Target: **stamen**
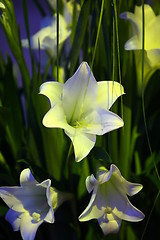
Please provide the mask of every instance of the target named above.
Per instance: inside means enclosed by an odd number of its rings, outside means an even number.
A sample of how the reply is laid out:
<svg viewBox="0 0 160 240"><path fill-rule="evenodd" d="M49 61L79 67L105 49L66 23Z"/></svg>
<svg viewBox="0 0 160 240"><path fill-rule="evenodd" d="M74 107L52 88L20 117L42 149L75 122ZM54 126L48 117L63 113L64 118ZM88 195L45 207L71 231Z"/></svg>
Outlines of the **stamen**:
<svg viewBox="0 0 160 240"><path fill-rule="evenodd" d="M32 216L34 221L39 222L40 220L40 214L35 212L33 212Z"/></svg>

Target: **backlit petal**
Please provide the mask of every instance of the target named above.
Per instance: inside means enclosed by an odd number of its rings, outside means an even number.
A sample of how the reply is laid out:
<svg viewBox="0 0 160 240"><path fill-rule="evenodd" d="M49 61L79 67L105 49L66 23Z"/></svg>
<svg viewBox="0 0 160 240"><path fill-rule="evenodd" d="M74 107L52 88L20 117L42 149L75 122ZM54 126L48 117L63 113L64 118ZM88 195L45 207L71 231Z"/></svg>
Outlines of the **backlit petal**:
<svg viewBox="0 0 160 240"><path fill-rule="evenodd" d="M110 171L105 174L101 174L99 177L102 183L103 181L104 183L105 184L101 184L100 187L103 194L106 195L107 206L109 206L115 215L120 218L124 220L133 221L139 221L143 219L144 218L144 214L132 205L129 201L126 195L126 191L130 195L132 195L136 193L142 189L141 185L137 184L133 184L127 181L122 177L120 172L118 168L113 164L111 164L110 169ZM102 178L103 176L103 180L102 182Z"/></svg>
<svg viewBox="0 0 160 240"><path fill-rule="evenodd" d="M43 119L43 125L50 128L58 128L67 129L68 131L72 131L73 127L72 127L67 123L65 113L64 115L64 111L62 107L62 104L57 104L53 106L46 114Z"/></svg>
<svg viewBox="0 0 160 240"><path fill-rule="evenodd" d="M5 5L1 2L0 3L0 9L5 9Z"/></svg>
<svg viewBox="0 0 160 240"><path fill-rule="evenodd" d="M49 211L49 206L47 200L46 194L46 190L45 188L41 186L29 185L25 185L25 187L9 187L1 188L0 191L0 196L9 207L14 210L18 212L22 212L29 211L31 214L38 209L41 211L45 209L46 212L43 214L47 214L47 208Z"/></svg>
<svg viewBox="0 0 160 240"><path fill-rule="evenodd" d="M145 4L144 3L145 22L144 20L145 26L145 35L144 39L145 39L144 45L144 49L147 50L152 49L156 49L160 48L159 38L157 37L157 33L159 29L160 17L160 16L155 16L155 14L151 7L149 5ZM142 6L136 6L135 9L134 13L129 12L125 12L121 14L120 13L120 17L128 20L132 22L134 27L132 33L133 33L133 37L126 42L125 47L126 50L131 50L142 49Z"/></svg>
<svg viewBox="0 0 160 240"><path fill-rule="evenodd" d="M140 41L137 36L136 34L135 36L131 37L125 44L125 50L136 50L141 49L141 45Z"/></svg>
<svg viewBox="0 0 160 240"><path fill-rule="evenodd" d="M1 187L0 190L0 196L7 205L10 208L18 212L23 212L24 210L24 209L23 205L21 201L21 200L17 197L21 195L21 189L23 188L17 187Z"/></svg>
<svg viewBox="0 0 160 240"><path fill-rule="evenodd" d="M139 14L135 15L134 13L128 12L124 12L120 14L120 18L129 20L132 24L133 23L134 30L133 32L135 33L139 33L140 35L141 31L141 15Z"/></svg>
<svg viewBox="0 0 160 240"><path fill-rule="evenodd" d="M98 169L97 176L98 182L101 184L106 182L110 180L113 174L114 176L114 183L116 180L117 187L120 183L121 185L121 174L117 166L113 164L110 165L110 170L108 171L105 167L101 167ZM122 189L121 187L120 189Z"/></svg>
<svg viewBox="0 0 160 240"><path fill-rule="evenodd" d="M121 210L120 210L117 208L116 207L113 211L114 214L123 220L134 222L137 222L143 220L145 216L141 211L132 205L128 199L127 200L129 201L126 201L125 205L123 205L124 203L121 201L118 202L118 207L121 207Z"/></svg>
<svg viewBox="0 0 160 240"><path fill-rule="evenodd" d="M74 148L75 155L75 159L78 163L80 161L88 155L91 150L94 146L96 141L96 135L91 134L83 133L82 132L75 129L75 131L69 132L66 130L65 129L65 133L69 136L72 141Z"/></svg>
<svg viewBox="0 0 160 240"><path fill-rule="evenodd" d="M106 168L102 167L100 167L97 172L97 177L99 184L102 184L108 181L109 181L109 180L111 177L112 172L107 170Z"/></svg>
<svg viewBox="0 0 160 240"><path fill-rule="evenodd" d="M86 113L96 102L98 85L87 63L86 62L82 62L82 63L77 70L73 76L69 79L67 81L64 85L63 94L63 107L67 118L67 122L72 125L77 121L80 119L82 113Z"/></svg>
<svg viewBox="0 0 160 240"><path fill-rule="evenodd" d="M21 172L20 177L20 182L21 186L25 186L29 184L34 184L38 183L33 176L29 168L26 169L25 169Z"/></svg>
<svg viewBox="0 0 160 240"><path fill-rule="evenodd" d="M23 239L26 240L34 240L36 233L36 232L38 228L43 222L42 220L38 222L34 222L31 216L27 213L27 212L23 214L21 220L20 225L21 223L20 228L21 234Z"/></svg>
<svg viewBox="0 0 160 240"><path fill-rule="evenodd" d="M54 212L51 206L45 218L44 217L44 221L50 223L54 223L55 219L54 214Z"/></svg>
<svg viewBox="0 0 160 240"><path fill-rule="evenodd" d="M91 193L89 192L93 191L94 188L97 183L98 185L98 182L96 178L95 178L93 174L92 175L87 177L86 180L86 187L88 192Z"/></svg>
<svg viewBox="0 0 160 240"><path fill-rule="evenodd" d="M155 19L155 17L156 17L154 12L152 8L149 4L144 4L145 20L145 25L148 26L146 25L150 24L151 20ZM142 6L135 6L135 15L141 19L142 19Z"/></svg>
<svg viewBox="0 0 160 240"><path fill-rule="evenodd" d="M39 49L39 45L40 47L40 49L45 49L43 45L43 41L45 37L45 36L49 36L50 34L50 26L46 26L48 27L43 28L33 35L30 40L32 50L33 49ZM23 47L28 48L29 46L29 44L28 39L22 39L21 42Z"/></svg>
<svg viewBox="0 0 160 240"><path fill-rule="evenodd" d="M107 204L112 210L115 215L121 219L129 221L140 221L144 218L144 214L139 210L132 205L129 201L123 189L123 187L122 189L119 182L119 185L117 179L116 181L112 180L115 178L112 178L112 179L110 182L106 183L106 188Z"/></svg>
<svg viewBox="0 0 160 240"><path fill-rule="evenodd" d="M104 211L106 207L106 202L103 196L101 196L100 192L97 192L98 186L95 186L94 191L92 195L89 203L87 207L86 208L79 217L79 221L87 221L93 219L97 219L103 216L104 215Z"/></svg>
<svg viewBox="0 0 160 240"><path fill-rule="evenodd" d="M149 60L150 65L152 68L156 67L160 67L160 47L159 45L159 49L152 49L147 51L147 56Z"/></svg>
<svg viewBox="0 0 160 240"><path fill-rule="evenodd" d="M109 110L113 104L117 99L117 98L123 94L124 94L124 89L122 85L117 82L113 81L102 81L98 82L98 89L97 102L100 106L102 108Z"/></svg>
<svg viewBox="0 0 160 240"><path fill-rule="evenodd" d="M54 201L57 209L58 205L58 194L56 190L57 189L52 188L51 185L51 180L49 179L44 181L43 181L40 185L45 187L46 189L46 196L47 200L46 198L48 204L47 208L49 211L48 210L46 217L45 215L44 221L51 223L54 223L55 218L54 217L54 211L55 209L53 207L53 203Z"/></svg>
<svg viewBox="0 0 160 240"><path fill-rule="evenodd" d="M118 233L119 229L120 229L121 223L122 220L118 218L115 214L111 212L112 213L105 213L102 217L98 219L98 222L105 236L106 235L112 233Z"/></svg>
<svg viewBox="0 0 160 240"><path fill-rule="evenodd" d="M50 34L46 35L43 40L43 48L48 49L56 49L57 41L57 23L57 19L56 14L52 19L50 26ZM61 44L67 39L71 32L71 31L67 29L67 25L65 20L64 18L60 13L59 16L59 44Z"/></svg>
<svg viewBox="0 0 160 240"><path fill-rule="evenodd" d="M110 111L102 109L96 109L90 113L82 119L81 118L79 129L80 129L84 132L91 134L102 135L111 131L119 128L123 126L124 124L123 120L117 115L113 113Z"/></svg>
<svg viewBox="0 0 160 240"><path fill-rule="evenodd" d="M51 82L47 82L43 83L40 87L40 94L42 94L48 97L50 101L51 107L53 107L56 103L61 101L62 99L61 100L63 88L63 84L58 82L53 82L53 81Z"/></svg>
<svg viewBox="0 0 160 240"><path fill-rule="evenodd" d="M139 192L143 187L141 184L133 183L132 183L128 181L122 177L121 176L123 186L125 190L126 193L130 196L132 196Z"/></svg>

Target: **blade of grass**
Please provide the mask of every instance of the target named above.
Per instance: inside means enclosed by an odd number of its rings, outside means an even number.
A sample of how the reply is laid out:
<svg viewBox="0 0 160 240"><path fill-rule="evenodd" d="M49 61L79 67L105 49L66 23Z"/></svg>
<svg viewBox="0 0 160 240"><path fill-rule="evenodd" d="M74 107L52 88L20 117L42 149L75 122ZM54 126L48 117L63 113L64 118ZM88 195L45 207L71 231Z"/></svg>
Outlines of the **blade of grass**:
<svg viewBox="0 0 160 240"><path fill-rule="evenodd" d="M104 0L102 0L101 8L99 20L97 33L96 38L94 50L91 64L91 71L92 71L95 58L96 51L99 37L100 31L102 20L103 13L104 7Z"/></svg>
<svg viewBox="0 0 160 240"><path fill-rule="evenodd" d="M13 54L19 66L22 76L24 88L24 91L27 98L29 98L30 92L30 85L31 81L29 72L25 61L24 58L21 46L19 39L20 39L19 30L19 29L16 22L16 18L15 16L14 9L12 1L6 0L5 1L5 10L2 16L2 18L0 18L0 22L4 30L8 43ZM27 106L27 102L26 100L26 104Z"/></svg>
<svg viewBox="0 0 160 240"><path fill-rule="evenodd" d="M114 131L108 134L110 135L108 136L109 140L109 150L113 160L114 160L115 163L117 163L118 155L118 132L116 131ZM112 73L112 79L113 83L116 78L117 80L117 65L116 50L115 52L116 47L116 43L115 28L115 20L113 17L112 24L113 31L112 42ZM117 104L113 104L115 105L112 107L113 112L117 112L118 108Z"/></svg>
<svg viewBox="0 0 160 240"><path fill-rule="evenodd" d="M75 35L73 43L70 54L69 58L70 60L70 75L72 76L74 72L75 68L78 58L80 50L82 45L86 30L88 21L88 17L90 9L90 0L86 0L88 1L84 1L82 8L80 12L79 18L78 21Z"/></svg>
<svg viewBox="0 0 160 240"><path fill-rule="evenodd" d="M31 47L30 36L29 23L28 14L27 1L25 0L23 0L23 5L22 3L23 7L24 19L26 31L27 32L27 36L29 44L29 49L31 61L32 71L32 78L34 79L33 83L34 85L36 78L37 80L37 74L35 65L32 52Z"/></svg>
<svg viewBox="0 0 160 240"><path fill-rule="evenodd" d="M113 0L114 11L115 21L115 29L116 33L117 47L117 52L118 62L118 66L119 80L120 84L122 83L121 76L121 71L120 58L120 54L119 43L119 39L118 26L118 22L117 11L116 0ZM122 95L121 97L121 114L123 120L123 104Z"/></svg>

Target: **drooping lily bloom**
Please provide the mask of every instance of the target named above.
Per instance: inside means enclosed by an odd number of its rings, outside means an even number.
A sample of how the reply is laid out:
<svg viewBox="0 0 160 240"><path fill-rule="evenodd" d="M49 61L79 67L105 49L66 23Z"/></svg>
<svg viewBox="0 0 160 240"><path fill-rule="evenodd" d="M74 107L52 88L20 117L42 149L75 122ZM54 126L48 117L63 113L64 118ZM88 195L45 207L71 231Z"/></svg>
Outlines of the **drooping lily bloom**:
<svg viewBox="0 0 160 240"><path fill-rule="evenodd" d="M75 158L77 162L81 160L86 157L94 146L96 141L96 135L102 135L113 130L123 126L123 120L118 116L110 111L109 110L112 105L118 97L124 93L123 87L117 82L110 81L106 81L96 82L91 70L86 62L82 62L75 74L64 83L54 82L47 82L41 85L40 89L40 93L48 97L50 101L51 108L43 118L43 122L44 126L51 128L61 128L65 130L65 132L70 138L74 146Z"/></svg>
<svg viewBox="0 0 160 240"><path fill-rule="evenodd" d="M144 214L139 210L132 205L128 199L127 195L131 196L139 192L142 188L142 184L133 183L129 182L122 177L120 171L116 166L112 164L109 171L103 167L100 168L97 175L97 179L92 175L86 178L86 187L89 193L93 192L90 201L87 207L84 211L79 217L79 221L87 221L93 219L97 219L99 224L105 235L112 233L116 233L120 230L121 221L124 220L133 222L137 222L143 220Z"/></svg>
<svg viewBox="0 0 160 240"><path fill-rule="evenodd" d="M146 4L144 4L144 34L145 32L144 39L144 47L145 53L144 58L145 56L144 63L144 76L145 78L149 78L157 68L160 68L160 39L157 34L157 32L159 32L160 19L160 15L156 16L154 12L150 6ZM135 10L134 13L130 12L125 12L120 14L120 17L124 19L129 20L132 24L132 36L125 44L125 49L128 50L142 50L142 31L142 6L135 6ZM136 56L136 61L138 77L141 78L141 65L142 57L137 51Z"/></svg>
<svg viewBox="0 0 160 240"><path fill-rule="evenodd" d="M10 208L6 215L6 220L9 221L12 226L14 231L20 230L22 238L25 240L34 240L36 232L38 228L44 221L50 223L54 223L55 218L54 216L54 212L64 200L62 193L55 189L51 187L51 180L46 180L41 183L37 182L31 173L30 169L24 169L20 175L20 186L14 187L0 187L0 196L8 206Z"/></svg>
<svg viewBox="0 0 160 240"><path fill-rule="evenodd" d="M54 16L50 17L45 17L42 22L41 25L41 29L31 37L30 42L31 40L31 48L33 49L37 49L38 51L39 47L43 50L47 50L48 53L53 57L55 57L56 53L57 39L57 18L55 14ZM61 46L62 43L67 39L71 32L68 28L67 25L67 24L64 18L60 13L59 16L59 45ZM21 40L23 48L24 47L28 49L29 45L28 39L23 39Z"/></svg>

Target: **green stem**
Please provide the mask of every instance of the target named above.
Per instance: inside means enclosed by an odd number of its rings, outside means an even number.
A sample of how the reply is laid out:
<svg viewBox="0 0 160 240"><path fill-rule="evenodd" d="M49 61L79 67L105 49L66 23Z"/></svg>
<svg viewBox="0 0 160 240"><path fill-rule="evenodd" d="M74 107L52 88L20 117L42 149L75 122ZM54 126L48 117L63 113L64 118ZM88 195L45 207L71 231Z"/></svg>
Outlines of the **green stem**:
<svg viewBox="0 0 160 240"><path fill-rule="evenodd" d="M140 240L143 240L144 238L144 236L146 232L149 222L151 218L151 216L156 204L160 194L160 190L159 190L154 201L153 205L148 217L145 227L143 231L142 236Z"/></svg>
<svg viewBox="0 0 160 240"><path fill-rule="evenodd" d="M100 31L102 20L104 5L104 0L102 0L101 8L99 20L97 34L95 44L93 55L91 65L91 72L92 70L94 61L97 47L99 37Z"/></svg>
<svg viewBox="0 0 160 240"><path fill-rule="evenodd" d="M72 170L72 160L71 156L72 150L72 143L71 141L69 148L67 156L66 162L68 166L68 174L70 185L70 190L72 193L73 189L73 185Z"/></svg>
<svg viewBox="0 0 160 240"><path fill-rule="evenodd" d="M118 26L118 22L117 11L116 0L113 0L114 9L115 19L115 28L116 34L117 46L118 62L118 68L119 78L120 84L122 83L121 76L121 71L120 60L120 56L119 41ZM121 114L123 120L123 104L122 95L121 97Z"/></svg>
<svg viewBox="0 0 160 240"><path fill-rule="evenodd" d="M70 187L70 191L73 195L73 198L71 200L71 204L70 204L73 215L73 219L75 226L75 230L77 234L79 240L80 238L81 240L80 235L81 237L80 225L79 227L78 216L77 207L75 194L72 193L74 193L73 179L72 168L72 161L73 159L71 157L72 151L72 147L73 145L71 141L69 148L67 156L66 162L68 166L69 183Z"/></svg>

